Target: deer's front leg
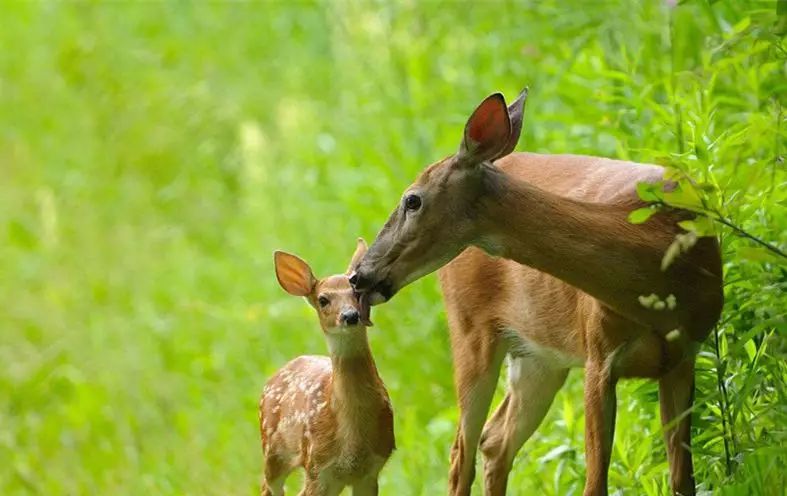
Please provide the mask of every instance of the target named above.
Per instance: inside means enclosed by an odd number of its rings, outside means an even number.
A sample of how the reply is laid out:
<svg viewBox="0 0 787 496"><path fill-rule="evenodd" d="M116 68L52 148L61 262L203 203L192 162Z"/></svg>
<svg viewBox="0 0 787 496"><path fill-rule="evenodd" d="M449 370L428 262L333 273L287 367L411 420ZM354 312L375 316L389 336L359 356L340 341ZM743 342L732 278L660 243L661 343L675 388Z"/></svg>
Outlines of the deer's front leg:
<svg viewBox="0 0 787 496"><path fill-rule="evenodd" d="M469 496L475 473L476 454L482 430L495 390L504 354L503 347L498 347L490 356L484 357L473 348L473 342L456 337L466 335L465 330L455 333L452 328L452 341L454 376L460 416L455 439L451 449L448 493L452 496Z"/></svg>
<svg viewBox="0 0 787 496"><path fill-rule="evenodd" d="M597 361L590 359L586 365L584 401L586 421L585 430L586 473L585 496L606 496L608 492L607 480L613 441L616 409L615 380L606 361Z"/></svg>

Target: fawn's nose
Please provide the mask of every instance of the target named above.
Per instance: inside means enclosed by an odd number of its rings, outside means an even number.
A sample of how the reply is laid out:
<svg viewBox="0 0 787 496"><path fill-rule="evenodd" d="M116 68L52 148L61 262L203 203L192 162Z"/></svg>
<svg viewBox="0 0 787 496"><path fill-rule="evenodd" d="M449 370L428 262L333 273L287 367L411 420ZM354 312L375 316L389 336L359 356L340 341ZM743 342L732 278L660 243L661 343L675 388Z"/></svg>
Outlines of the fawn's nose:
<svg viewBox="0 0 787 496"><path fill-rule="evenodd" d="M354 309L349 309L341 312L340 317L341 322L348 325L355 325L359 323L360 317L358 310Z"/></svg>

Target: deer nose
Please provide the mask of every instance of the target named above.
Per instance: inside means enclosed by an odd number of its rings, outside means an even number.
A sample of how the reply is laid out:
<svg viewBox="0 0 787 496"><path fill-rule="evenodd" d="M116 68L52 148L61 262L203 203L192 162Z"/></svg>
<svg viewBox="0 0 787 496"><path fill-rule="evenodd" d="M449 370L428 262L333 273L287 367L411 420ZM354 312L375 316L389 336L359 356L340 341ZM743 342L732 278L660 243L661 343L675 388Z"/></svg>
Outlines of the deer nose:
<svg viewBox="0 0 787 496"><path fill-rule="evenodd" d="M355 309L351 309L342 311L340 316L340 320L344 323L348 325L355 325L359 322L360 318L359 312Z"/></svg>

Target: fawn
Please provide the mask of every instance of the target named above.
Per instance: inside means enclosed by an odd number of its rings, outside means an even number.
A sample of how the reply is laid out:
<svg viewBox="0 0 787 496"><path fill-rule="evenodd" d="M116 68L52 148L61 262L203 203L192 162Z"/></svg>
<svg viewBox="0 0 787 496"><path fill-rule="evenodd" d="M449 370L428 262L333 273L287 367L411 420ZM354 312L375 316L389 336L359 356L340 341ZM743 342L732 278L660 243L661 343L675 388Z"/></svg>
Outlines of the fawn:
<svg viewBox="0 0 787 496"><path fill-rule="evenodd" d="M335 275L317 280L306 262L296 256L277 250L274 254L276 276L283 289L292 295L305 297L317 313L331 356L301 356L289 362L274 375L265 386L260 403L260 427L265 460L262 496L282 495L286 476L297 467L304 467L306 474L302 496L338 495L346 485L352 486L354 495L376 495L378 491L378 474L395 448L392 410L388 394L378 374L367 340L368 306L361 303L350 285L347 274ZM352 271L367 249L366 243L360 237L347 273Z"/></svg>

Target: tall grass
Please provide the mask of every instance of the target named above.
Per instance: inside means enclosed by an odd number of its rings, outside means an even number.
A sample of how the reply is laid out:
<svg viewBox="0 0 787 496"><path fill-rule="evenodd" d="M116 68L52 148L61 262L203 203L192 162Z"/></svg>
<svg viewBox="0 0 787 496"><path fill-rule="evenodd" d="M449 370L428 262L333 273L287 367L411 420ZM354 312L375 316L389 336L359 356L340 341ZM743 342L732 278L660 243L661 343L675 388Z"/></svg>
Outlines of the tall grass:
<svg viewBox="0 0 787 496"><path fill-rule="evenodd" d="M325 352L312 312L276 287L270 252L281 247L307 258L320 275L344 269L358 234L372 239L401 190L425 165L457 149L464 120L479 100L495 89L512 96L526 83L531 89L520 150L585 153L668 164L718 188L717 208L732 224L783 249L787 241L785 150L785 16L777 16L775 2L724 1L646 2L536 2L84 3L17 2L4 4L0 44L0 331L0 490L4 494L254 494L261 470L256 407L260 387L275 369L297 354ZM787 433L787 311L785 262L719 225L724 247L727 303L723 320L699 356L693 447L699 487L714 494L784 494ZM398 450L382 474L382 494L434 494L446 491L448 453L457 417L445 320L434 277L425 278L376 311L372 345L395 407ZM584 477L581 371L574 371L544 423L517 458L509 487L511 494L580 494ZM653 382L632 381L620 386L617 434L609 483L622 494L666 494L667 470Z"/></svg>

